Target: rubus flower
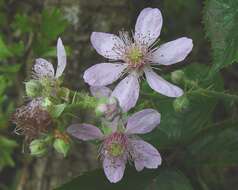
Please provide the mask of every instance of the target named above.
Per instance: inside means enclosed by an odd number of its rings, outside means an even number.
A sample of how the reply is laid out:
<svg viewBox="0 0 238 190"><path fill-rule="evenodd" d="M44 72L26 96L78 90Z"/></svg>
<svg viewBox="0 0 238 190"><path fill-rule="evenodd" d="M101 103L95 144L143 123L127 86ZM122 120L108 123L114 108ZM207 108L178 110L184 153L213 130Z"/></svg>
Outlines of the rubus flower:
<svg viewBox="0 0 238 190"><path fill-rule="evenodd" d="M63 44L61 39L59 38L58 37L57 44L57 58L58 62L56 71L52 64L46 60L42 58L40 58L36 59L36 63L34 65L32 71L33 69L32 75L33 79L27 82L26 83L26 92L27 96L32 98L41 97L55 97L67 100L69 91L67 88L61 87L62 81L61 77L66 66L66 52Z"/></svg>
<svg viewBox="0 0 238 190"><path fill-rule="evenodd" d="M154 90L164 95L171 97L178 97L183 94L183 90L176 86L168 82L156 74L152 69L152 65L170 65L184 60L191 51L193 46L192 40L188 38L183 37L156 47L157 40L160 34L162 23L162 16L160 10L156 8L145 8L140 13L135 26L135 32L131 37L128 32L123 31L119 33L119 37L113 34L98 32L93 32L91 36L91 42L96 51L101 55L113 61L113 63L102 63L94 65L85 71L84 75L84 79L90 86L107 86L126 74L128 75L117 85L112 93L119 101L120 105L125 112L134 107L139 96L139 79L144 73L149 86Z"/></svg>
<svg viewBox="0 0 238 190"><path fill-rule="evenodd" d="M37 138L41 135L47 133L50 129L50 125L51 125L53 121L50 115L42 106L42 99L38 98L34 99L26 105L22 106L16 110L16 111L13 115L12 120L15 125L16 123L16 127L15 132L18 134L24 135L27 142Z"/></svg>
<svg viewBox="0 0 238 190"><path fill-rule="evenodd" d="M135 134L144 134L152 131L160 122L160 114L156 110L150 109L145 109L138 112L129 117L126 123L126 125L120 120L112 125L107 127L102 131L98 128L90 124L74 124L67 128L68 133L81 140L87 141L90 140L98 140L103 141L99 150L102 161L104 172L106 176L110 182L115 183L121 180L123 176L127 161L133 161L137 171L141 171L144 167L147 168L157 168L161 163L161 157L159 151L150 144L138 138Z"/></svg>
<svg viewBox="0 0 238 190"><path fill-rule="evenodd" d="M64 46L61 39L59 38L58 37L57 44L57 60L58 62L56 72L55 71L53 65L45 59L41 58L36 59L36 62L34 66L33 67L33 78L38 79L42 79L46 78L53 79L57 79L61 76L62 76L64 70L66 66L66 54Z"/></svg>

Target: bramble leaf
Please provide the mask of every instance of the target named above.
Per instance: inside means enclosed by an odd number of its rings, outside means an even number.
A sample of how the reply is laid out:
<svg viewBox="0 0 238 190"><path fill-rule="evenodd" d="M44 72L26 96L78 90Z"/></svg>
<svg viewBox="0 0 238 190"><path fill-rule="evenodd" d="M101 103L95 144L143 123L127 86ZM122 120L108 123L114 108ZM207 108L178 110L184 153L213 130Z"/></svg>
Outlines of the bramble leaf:
<svg viewBox="0 0 238 190"><path fill-rule="evenodd" d="M207 0L205 4L204 12L204 16L203 18L205 26L207 36L211 42L212 51L213 59L213 65L211 69L210 74L212 76L221 69L233 63L238 61L238 32L237 34L238 27L237 23L238 17L238 4L236 0Z"/></svg>

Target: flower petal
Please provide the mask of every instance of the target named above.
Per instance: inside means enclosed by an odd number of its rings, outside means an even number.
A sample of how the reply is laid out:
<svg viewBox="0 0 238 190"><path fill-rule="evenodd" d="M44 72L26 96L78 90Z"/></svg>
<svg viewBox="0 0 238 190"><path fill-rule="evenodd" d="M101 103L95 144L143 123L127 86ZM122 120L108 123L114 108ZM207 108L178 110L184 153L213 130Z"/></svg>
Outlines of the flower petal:
<svg viewBox="0 0 238 190"><path fill-rule="evenodd" d="M127 134L144 134L152 131L160 122L160 115L156 110L152 109L145 109L143 110L138 112L129 117L127 122L126 131Z"/></svg>
<svg viewBox="0 0 238 190"><path fill-rule="evenodd" d="M109 59L118 60L122 58L122 54L117 51L117 48L122 49L124 48L124 44L122 40L117 36L113 34L106 33L100 32L93 32L91 35L91 42L96 51L101 55Z"/></svg>
<svg viewBox="0 0 238 190"><path fill-rule="evenodd" d="M139 84L138 77L132 74L130 74L125 78L116 86L111 95L112 97L116 97L118 99L120 106L124 112L126 112L130 109L135 106L139 96Z"/></svg>
<svg viewBox="0 0 238 190"><path fill-rule="evenodd" d="M33 67L34 75L39 78L46 77L54 77L54 69L52 64L46 60L42 58L38 58L37 60L36 58L36 62L34 66Z"/></svg>
<svg viewBox="0 0 238 190"><path fill-rule="evenodd" d="M58 38L57 45L57 57L58 63L56 73L56 78L60 77L62 74L66 66L66 54L64 46L62 42L61 38Z"/></svg>
<svg viewBox="0 0 238 190"><path fill-rule="evenodd" d="M107 157L108 156L104 157L103 164L104 172L106 176L111 183L115 183L121 180L124 174L126 162L123 158L117 158Z"/></svg>
<svg viewBox="0 0 238 190"><path fill-rule="evenodd" d="M112 91L110 88L103 86L90 86L90 91L93 96L97 98L108 97L111 95Z"/></svg>
<svg viewBox="0 0 238 190"><path fill-rule="evenodd" d="M193 47L193 43L191 39L184 37L178 39L164 44L160 46L158 50L155 51L152 55L152 61L153 63L157 63L163 65L170 65L184 60L191 51Z"/></svg>
<svg viewBox="0 0 238 190"><path fill-rule="evenodd" d="M81 140L87 141L88 140L92 140L101 139L103 136L102 132L97 127L90 124L73 124L67 128L67 132L73 136Z"/></svg>
<svg viewBox="0 0 238 190"><path fill-rule="evenodd" d="M142 10L138 17L135 27L135 40L140 42L143 43L150 45L159 37L161 31L162 25L163 20L162 17L160 10L156 8L146 8Z"/></svg>
<svg viewBox="0 0 238 190"><path fill-rule="evenodd" d="M145 68L144 70L146 77L148 83L151 88L159 93L169 97L178 97L183 95L183 90L176 86L172 84L165 80L154 72L153 70L149 68Z"/></svg>
<svg viewBox="0 0 238 190"><path fill-rule="evenodd" d="M99 63L101 64L97 64L91 67L84 72L84 76L83 77L85 82L92 86L105 86L110 84L117 80L121 75L124 69L127 67L126 64L112 63Z"/></svg>
<svg viewBox="0 0 238 190"><path fill-rule="evenodd" d="M150 144L142 140L130 140L130 142L132 146L132 150L131 152L132 158L134 161L136 169L139 171L143 170L144 167L151 169L156 168L158 168L159 164L160 166L162 161L160 154L157 149Z"/></svg>

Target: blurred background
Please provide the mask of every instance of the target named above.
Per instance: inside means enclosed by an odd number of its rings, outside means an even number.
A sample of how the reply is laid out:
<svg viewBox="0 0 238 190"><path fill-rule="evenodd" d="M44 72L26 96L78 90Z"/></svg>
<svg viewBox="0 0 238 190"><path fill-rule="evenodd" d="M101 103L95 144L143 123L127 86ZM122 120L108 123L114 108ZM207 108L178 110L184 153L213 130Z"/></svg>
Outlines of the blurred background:
<svg viewBox="0 0 238 190"><path fill-rule="evenodd" d="M158 7L161 11L164 19L161 37L161 42L171 41L179 37L185 36L193 39L194 47L192 53L184 62L164 68L162 72L167 73L186 66L194 64L210 65L212 60L210 44L205 34L203 19L204 0L198 0L19 0L0 0L0 190L49 190L86 171L98 168L99 164L95 158L97 153L94 147L85 143L76 143L68 157L64 159L53 152L44 158L35 159L22 152L23 137L14 134L14 126L11 122L11 116L15 109L26 101L24 90L24 82L31 77L31 69L36 58L42 57L56 63L56 40L60 35L67 49L68 63L65 74L65 86L74 90L89 89L84 83L82 77L84 70L94 64L103 60L92 48L89 38L92 31L98 31L116 33L120 30L134 30L134 25L139 12L146 7ZM226 167L214 167L207 169L207 165L201 166L202 170L198 175L197 170L182 164L178 153L178 159L170 165L184 171L194 189L203 190L238 189L238 172L237 165ZM225 89L237 90L237 68L234 66L222 72ZM236 111L226 112L223 104L218 102L213 115L216 121L224 117L231 112L237 117ZM171 156L170 149L161 147L165 156ZM207 109L200 111L206 114Z"/></svg>

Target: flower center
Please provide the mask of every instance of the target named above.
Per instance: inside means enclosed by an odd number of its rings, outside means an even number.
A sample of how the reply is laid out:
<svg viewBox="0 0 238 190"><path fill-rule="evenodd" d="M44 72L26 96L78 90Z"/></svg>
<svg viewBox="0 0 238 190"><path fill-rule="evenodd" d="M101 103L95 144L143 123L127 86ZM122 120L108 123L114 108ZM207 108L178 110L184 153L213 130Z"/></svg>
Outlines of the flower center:
<svg viewBox="0 0 238 190"><path fill-rule="evenodd" d="M112 156L116 157L122 155L124 152L124 146L118 143L112 143L109 147L109 152Z"/></svg>
<svg viewBox="0 0 238 190"><path fill-rule="evenodd" d="M136 47L134 47L130 49L127 55L127 57L130 63L134 65L136 65L140 64L143 58L143 53L140 48Z"/></svg>
<svg viewBox="0 0 238 190"><path fill-rule="evenodd" d="M106 138L104 142L104 146L106 153L107 153L111 156L115 157L122 156L126 151L128 142L127 138L123 133L119 132L115 132L107 138Z"/></svg>

